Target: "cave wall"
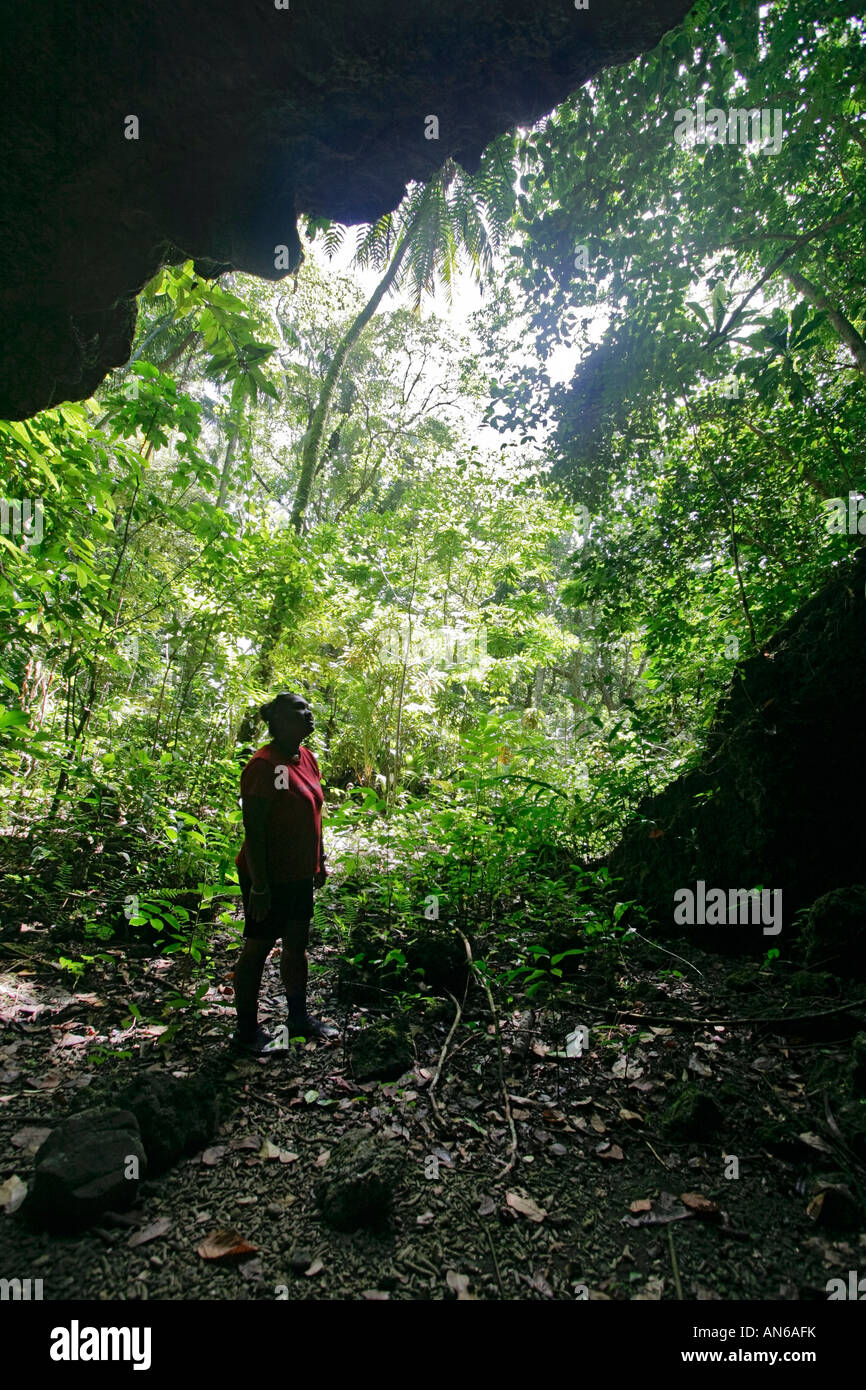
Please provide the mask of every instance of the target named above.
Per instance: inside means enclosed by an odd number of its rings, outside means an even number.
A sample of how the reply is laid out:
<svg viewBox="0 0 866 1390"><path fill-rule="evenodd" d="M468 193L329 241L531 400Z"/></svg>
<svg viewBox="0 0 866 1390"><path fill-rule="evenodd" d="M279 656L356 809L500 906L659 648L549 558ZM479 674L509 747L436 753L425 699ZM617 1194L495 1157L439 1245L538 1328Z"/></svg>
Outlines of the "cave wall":
<svg viewBox="0 0 866 1390"><path fill-rule="evenodd" d="M619 877L618 897L638 899L662 933L692 936L708 949L787 948L798 934L795 916L822 895L866 882L866 823L855 792L866 761L866 549L860 548L757 654L738 663L729 689L717 708L700 765L641 803L634 820L607 861L612 875ZM699 879L709 888L782 890L781 932L767 935L759 925L679 926L674 923L674 893L682 887L695 891Z"/></svg>
<svg viewBox="0 0 866 1390"><path fill-rule="evenodd" d="M293 270L301 254L295 226L299 212L352 223L372 220L400 203L407 180L428 178L450 154L471 169L489 140L515 124L532 124L603 66L622 62L651 47L689 10L688 0L594 0L582 11L566 0L384 0L284 0L174 0L136 0L47 0L34 5L2 4L0 155L3 173L3 210L0 214L0 417L22 418L63 400L86 398L110 370L127 360L135 327L135 295L160 267L192 257L203 275L233 268L277 280L274 247L287 245ZM429 114L439 119L439 140L427 139ZM130 114L138 119L138 139L127 138Z"/></svg>

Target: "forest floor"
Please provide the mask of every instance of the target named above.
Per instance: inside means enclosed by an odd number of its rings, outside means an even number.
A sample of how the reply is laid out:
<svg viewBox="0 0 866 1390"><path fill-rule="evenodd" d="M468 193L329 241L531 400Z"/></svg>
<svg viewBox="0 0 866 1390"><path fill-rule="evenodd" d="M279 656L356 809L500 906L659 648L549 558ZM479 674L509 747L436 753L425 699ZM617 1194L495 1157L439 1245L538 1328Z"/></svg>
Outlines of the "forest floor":
<svg viewBox="0 0 866 1390"><path fill-rule="evenodd" d="M219 1128L208 1147L140 1188L137 1206L73 1237L32 1230L19 1213L0 1215L0 1273L43 1278L45 1299L461 1299L827 1300L827 1280L864 1264L863 1168L836 1122L831 1077L842 1077L866 1010L863 988L791 1002L782 965L714 959L690 944L679 964L651 942L634 938L594 964L591 956L553 996L498 1010L499 1037L478 981L470 982L459 1025L444 1050L455 1009L452 999L419 999L404 1012L415 1062L397 1081L356 1084L349 1065L352 1039L362 1027L397 1013L383 995L379 1008L337 1003L337 973L345 945L335 929L311 943L310 1009L341 1026L340 1039L299 1044L261 1060L232 1059L227 1048L233 1023L230 932L218 934L209 990L166 1046L163 1023L128 1022L132 999L144 1020L157 1016L169 995L192 994L182 957L107 948L73 989L44 930L0 941L0 1182L3 1195L32 1178L33 1153L52 1126L98 1093L151 1067L190 1077L217 1054L224 1055ZM340 1134L362 1125L401 1150L406 1174L385 1230L341 1234L324 1225L314 1195ZM716 1103L692 1134L671 1119L672 1101L695 1085ZM279 1025L283 1008L276 951L266 965L259 1019ZM231 1258L205 1259L198 1249L215 1230L237 1231L249 1248ZM565 1037L581 1024L589 1028L589 1045L577 1056L565 1056ZM476 956L484 953L483 933L468 926Z"/></svg>

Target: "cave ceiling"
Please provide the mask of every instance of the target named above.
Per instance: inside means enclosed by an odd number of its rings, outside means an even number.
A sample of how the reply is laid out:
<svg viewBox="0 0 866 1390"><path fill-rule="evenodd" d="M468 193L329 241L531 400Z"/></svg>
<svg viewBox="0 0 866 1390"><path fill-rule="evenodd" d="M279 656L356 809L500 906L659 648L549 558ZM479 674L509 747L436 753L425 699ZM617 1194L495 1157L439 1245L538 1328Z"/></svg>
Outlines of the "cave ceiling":
<svg viewBox="0 0 866 1390"><path fill-rule="evenodd" d="M604 66L621 63L653 46L690 8L683 0L593 0L581 11L568 0L363 0L287 0L283 9L271 0L79 1L10 5L2 4L4 44L0 65L0 152L3 174L0 220L0 417L21 418L63 401L87 398L109 371L128 360L135 327L136 295L161 266L193 258L202 275L232 268L275 280L297 266L301 251L295 224L300 213L352 223L367 222L398 206L408 181L428 179L450 155L472 170L490 139L516 125L531 125ZM288 247L276 269L275 246Z"/></svg>

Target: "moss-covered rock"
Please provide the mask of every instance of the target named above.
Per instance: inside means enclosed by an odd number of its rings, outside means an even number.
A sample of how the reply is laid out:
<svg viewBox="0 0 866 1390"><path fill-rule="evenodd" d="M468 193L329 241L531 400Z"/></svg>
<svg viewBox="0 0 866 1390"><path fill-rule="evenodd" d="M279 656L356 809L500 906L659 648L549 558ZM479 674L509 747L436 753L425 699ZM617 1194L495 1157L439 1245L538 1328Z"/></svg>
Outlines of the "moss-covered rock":
<svg viewBox="0 0 866 1390"><path fill-rule="evenodd" d="M349 1054L353 1077L360 1083L373 1080L393 1080L399 1077L412 1065L413 1055L404 1028L397 1023L379 1023L364 1029L353 1038L349 1048Z"/></svg>
<svg viewBox="0 0 866 1390"><path fill-rule="evenodd" d="M838 994L839 983L837 977L830 972L820 971L804 970L795 972L787 981L787 989L792 997L804 999L831 996Z"/></svg>
<svg viewBox="0 0 866 1390"><path fill-rule="evenodd" d="M783 1118L774 1118L764 1113L750 1125L750 1132L757 1147L788 1160L804 1160L808 1151L799 1139L796 1127Z"/></svg>
<svg viewBox="0 0 866 1390"><path fill-rule="evenodd" d="M459 996L465 988L468 965L464 948L461 941L452 933L441 928L426 930L407 942L404 949L408 967L411 971L422 970L424 974L419 978L435 992L446 990Z"/></svg>
<svg viewBox="0 0 866 1390"><path fill-rule="evenodd" d="M705 1141L722 1127L723 1115L715 1100L693 1083L686 1083L662 1114L662 1128L671 1139L686 1141Z"/></svg>
<svg viewBox="0 0 866 1390"><path fill-rule="evenodd" d="M739 992L743 992L751 990L756 986L757 969L753 963L728 972L725 978L725 984L730 988Z"/></svg>
<svg viewBox="0 0 866 1390"><path fill-rule="evenodd" d="M804 916L802 940L807 962L822 966L829 966L837 973L847 978L866 979L866 885L860 884L834 890L815 900Z"/></svg>
<svg viewBox="0 0 866 1390"><path fill-rule="evenodd" d="M146 1072L135 1079L118 1094L117 1103L133 1114L138 1122L151 1176L164 1172L182 1157L195 1152L206 1145L215 1132L218 1120L217 1092L212 1081L204 1077L178 1078L158 1072Z"/></svg>
<svg viewBox="0 0 866 1390"><path fill-rule="evenodd" d="M326 1223L337 1230L349 1232L361 1228L382 1229L387 1223L392 1210L394 1198L403 1176L404 1158L393 1141L384 1141L368 1126L345 1134L331 1150L324 1176L315 1188L316 1202Z"/></svg>

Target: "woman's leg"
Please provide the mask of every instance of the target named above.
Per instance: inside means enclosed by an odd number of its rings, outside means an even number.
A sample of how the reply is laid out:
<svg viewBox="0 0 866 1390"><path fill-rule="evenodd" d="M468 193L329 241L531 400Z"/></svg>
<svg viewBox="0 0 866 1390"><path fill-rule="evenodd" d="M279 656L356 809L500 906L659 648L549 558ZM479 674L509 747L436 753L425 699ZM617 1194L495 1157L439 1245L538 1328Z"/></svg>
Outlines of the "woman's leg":
<svg viewBox="0 0 866 1390"><path fill-rule="evenodd" d="M308 935L308 924L301 922L286 923L286 928L283 936L280 963L280 973L287 999L289 1017L302 1021L306 1014L306 993L308 978L308 960L304 941Z"/></svg>
<svg viewBox="0 0 866 1390"><path fill-rule="evenodd" d="M275 944L273 940L246 938L234 971L235 1004L238 1017L238 1033L248 1039L255 1035L257 1024L257 1004L263 971L266 959Z"/></svg>
<svg viewBox="0 0 866 1390"><path fill-rule="evenodd" d="M296 922L287 924L283 939L280 967L281 978L286 992L288 1011L288 1024L290 1035L299 1035L308 1037L334 1037L338 1035L337 1029L307 1015L306 996L308 973L306 946L309 936L309 923Z"/></svg>

